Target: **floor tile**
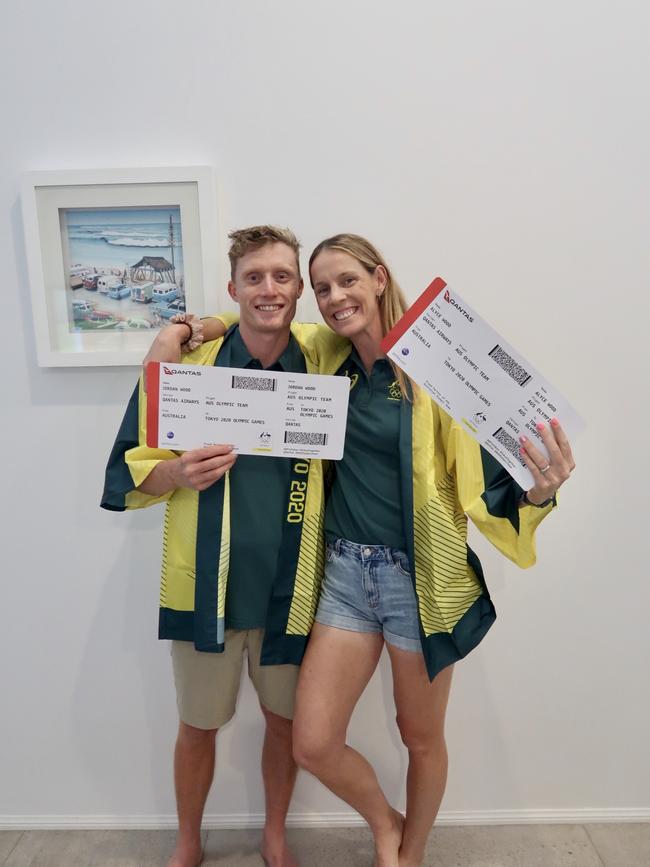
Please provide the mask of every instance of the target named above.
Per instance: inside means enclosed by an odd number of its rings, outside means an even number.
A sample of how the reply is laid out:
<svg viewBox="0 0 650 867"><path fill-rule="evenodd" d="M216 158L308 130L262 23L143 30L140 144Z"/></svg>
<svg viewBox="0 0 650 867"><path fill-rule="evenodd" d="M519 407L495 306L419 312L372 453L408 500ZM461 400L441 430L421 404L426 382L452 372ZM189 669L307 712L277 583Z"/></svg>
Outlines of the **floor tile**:
<svg viewBox="0 0 650 867"><path fill-rule="evenodd" d="M370 833L360 828L342 829L288 829L288 839L291 850L301 867L365 867L371 867L373 850ZM261 831L215 831L209 831L203 867L262 867L263 863L259 850L261 839Z"/></svg>
<svg viewBox="0 0 650 867"><path fill-rule="evenodd" d="M461 827L445 827L434 829L429 839L424 867L602 867L602 863L582 826L560 825L515 825L484 827L469 826Z"/></svg>
<svg viewBox="0 0 650 867"><path fill-rule="evenodd" d="M24 831L0 831L0 865L4 865L6 859L15 847Z"/></svg>
<svg viewBox="0 0 650 867"><path fill-rule="evenodd" d="M586 825L585 829L592 843L598 852L605 867L648 867L650 863L650 823L636 824L622 824L608 824Z"/></svg>
<svg viewBox="0 0 650 867"><path fill-rule="evenodd" d="M435 828L430 837L424 867L648 867L650 863L650 824L589 825L588 826L556 825L475 826ZM175 842L175 831L7 831L0 833L0 867L165 867ZM361 828L331 828L327 829L290 829L288 833L291 849L302 867L370 867L374 858L370 832ZM264 867L259 852L261 830L215 831L204 833L205 854L204 867Z"/></svg>
<svg viewBox="0 0 650 867"><path fill-rule="evenodd" d="M236 830L230 831L212 830L208 832L201 867L244 867L262 867L263 861L259 854L259 847L261 839L261 830Z"/></svg>
<svg viewBox="0 0 650 867"><path fill-rule="evenodd" d="M175 831L27 831L2 867L157 867L165 865L174 847Z"/></svg>
<svg viewBox="0 0 650 867"><path fill-rule="evenodd" d="M374 849L370 832L363 828L332 828L328 829L291 829L288 836L297 861L304 867L319 865L323 867L370 867L373 861Z"/></svg>

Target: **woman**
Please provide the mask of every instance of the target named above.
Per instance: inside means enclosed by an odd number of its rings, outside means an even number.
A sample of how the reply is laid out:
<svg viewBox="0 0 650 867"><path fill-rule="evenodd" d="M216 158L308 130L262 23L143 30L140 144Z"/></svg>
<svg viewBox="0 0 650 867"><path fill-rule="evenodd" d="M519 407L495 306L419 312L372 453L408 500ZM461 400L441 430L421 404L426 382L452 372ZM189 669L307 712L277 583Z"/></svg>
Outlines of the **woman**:
<svg viewBox="0 0 650 867"><path fill-rule="evenodd" d="M376 867L416 867L422 863L426 842L444 792L447 770L444 724L454 662L472 651L496 618L477 557L466 546L467 515L505 555L525 568L535 562L534 529L553 506L555 493L575 467L569 443L557 420L539 430L550 460L523 437L520 452L536 483L527 493L439 407L386 359L379 343L405 310L404 298L379 252L361 236L342 234L318 244L309 261L310 278L322 317L333 333L350 341L350 354L336 371L321 365L320 372L349 376L351 388L345 454L336 464L325 516L327 563L315 622L301 669L294 726L295 759L365 818L375 837ZM352 711L376 668L384 643L391 663L398 728L409 755L406 817L390 807L366 758L345 743ZM297 326L316 356L335 337L319 327L306 337L307 326ZM216 321L203 320L208 340L224 332Z"/></svg>

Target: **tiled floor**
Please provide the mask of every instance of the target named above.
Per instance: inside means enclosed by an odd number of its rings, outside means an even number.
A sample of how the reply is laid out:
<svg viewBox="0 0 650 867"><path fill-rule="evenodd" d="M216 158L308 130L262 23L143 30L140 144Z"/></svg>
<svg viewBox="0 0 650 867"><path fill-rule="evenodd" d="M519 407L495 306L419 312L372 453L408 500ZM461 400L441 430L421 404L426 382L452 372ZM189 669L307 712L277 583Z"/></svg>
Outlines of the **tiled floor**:
<svg viewBox="0 0 650 867"><path fill-rule="evenodd" d="M650 824L638 824L493 826L489 827L444 827L433 829L425 861L426 867L650 867ZM168 831L4 831L0 835L0 866L5 867L163 867L173 847L174 833ZM363 830L338 828L323 830L290 829L289 834L292 848L302 867L371 867L372 848L369 834ZM205 850L204 867L264 867L257 849L260 831L210 831L205 833Z"/></svg>

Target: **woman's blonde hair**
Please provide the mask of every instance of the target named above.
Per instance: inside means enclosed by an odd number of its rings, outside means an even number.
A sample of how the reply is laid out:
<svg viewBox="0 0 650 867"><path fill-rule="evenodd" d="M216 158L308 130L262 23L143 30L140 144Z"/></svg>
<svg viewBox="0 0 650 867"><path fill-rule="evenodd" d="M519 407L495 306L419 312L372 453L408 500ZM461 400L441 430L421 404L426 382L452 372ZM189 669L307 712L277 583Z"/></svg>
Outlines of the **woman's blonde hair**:
<svg viewBox="0 0 650 867"><path fill-rule="evenodd" d="M313 289L313 280L311 276L312 265L317 256L325 250L338 250L353 256L369 274L374 274L378 266L382 266L387 276L387 283L378 301L382 331L385 336L403 315L408 307L403 293L381 253L366 239L356 234L342 233L326 239L319 243L311 254L309 261L310 281ZM394 372L402 394L407 400L411 400L414 384L399 367L389 360Z"/></svg>

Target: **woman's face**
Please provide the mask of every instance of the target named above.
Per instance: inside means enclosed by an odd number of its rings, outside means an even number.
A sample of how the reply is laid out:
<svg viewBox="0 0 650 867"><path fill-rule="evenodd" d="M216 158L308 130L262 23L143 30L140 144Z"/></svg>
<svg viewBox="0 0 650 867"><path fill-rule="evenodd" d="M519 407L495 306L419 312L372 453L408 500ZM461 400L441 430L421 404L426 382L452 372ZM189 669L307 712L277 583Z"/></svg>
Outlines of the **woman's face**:
<svg viewBox="0 0 650 867"><path fill-rule="evenodd" d="M382 332L378 300L386 285L387 277L385 269L380 264L371 275L354 256L342 251L325 249L315 258L311 266L311 278L319 309L327 325L339 335L352 339L363 332L367 332L380 339Z"/></svg>

